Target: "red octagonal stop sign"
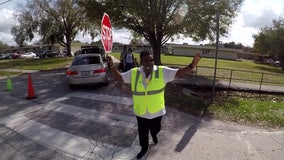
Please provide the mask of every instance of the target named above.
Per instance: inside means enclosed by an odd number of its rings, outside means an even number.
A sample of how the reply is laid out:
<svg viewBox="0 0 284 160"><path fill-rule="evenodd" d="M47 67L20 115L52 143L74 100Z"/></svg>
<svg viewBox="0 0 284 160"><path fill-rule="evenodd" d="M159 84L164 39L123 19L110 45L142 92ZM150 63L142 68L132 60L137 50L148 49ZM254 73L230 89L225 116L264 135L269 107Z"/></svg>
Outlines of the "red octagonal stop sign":
<svg viewBox="0 0 284 160"><path fill-rule="evenodd" d="M110 19L108 15L109 14L104 13L101 23L101 34L102 38L101 39L104 49L106 53L110 53L112 50L113 41L112 32L112 28Z"/></svg>

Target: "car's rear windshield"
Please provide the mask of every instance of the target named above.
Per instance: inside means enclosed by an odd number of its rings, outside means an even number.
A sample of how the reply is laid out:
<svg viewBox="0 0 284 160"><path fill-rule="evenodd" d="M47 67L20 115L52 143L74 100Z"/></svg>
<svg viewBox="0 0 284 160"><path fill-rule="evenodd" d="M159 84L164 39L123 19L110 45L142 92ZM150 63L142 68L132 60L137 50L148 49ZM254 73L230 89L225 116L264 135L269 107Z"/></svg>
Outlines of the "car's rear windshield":
<svg viewBox="0 0 284 160"><path fill-rule="evenodd" d="M72 64L73 65L81 65L96 64L100 64L101 62L101 61L100 57L76 57Z"/></svg>
<svg viewBox="0 0 284 160"><path fill-rule="evenodd" d="M102 54L102 50L99 48L91 48L87 49L83 49L82 51L82 54L97 53Z"/></svg>

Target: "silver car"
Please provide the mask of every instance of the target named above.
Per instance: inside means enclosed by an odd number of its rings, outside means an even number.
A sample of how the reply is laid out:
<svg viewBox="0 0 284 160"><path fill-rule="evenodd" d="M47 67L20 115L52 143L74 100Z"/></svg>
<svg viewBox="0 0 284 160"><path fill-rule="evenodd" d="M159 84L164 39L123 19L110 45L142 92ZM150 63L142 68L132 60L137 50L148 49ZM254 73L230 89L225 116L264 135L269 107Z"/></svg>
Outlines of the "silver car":
<svg viewBox="0 0 284 160"><path fill-rule="evenodd" d="M100 54L82 54L75 56L75 57L70 66L66 72L66 76L69 86L72 87L75 85L88 84L92 84L101 83L105 85L108 85L108 67L107 65Z"/></svg>

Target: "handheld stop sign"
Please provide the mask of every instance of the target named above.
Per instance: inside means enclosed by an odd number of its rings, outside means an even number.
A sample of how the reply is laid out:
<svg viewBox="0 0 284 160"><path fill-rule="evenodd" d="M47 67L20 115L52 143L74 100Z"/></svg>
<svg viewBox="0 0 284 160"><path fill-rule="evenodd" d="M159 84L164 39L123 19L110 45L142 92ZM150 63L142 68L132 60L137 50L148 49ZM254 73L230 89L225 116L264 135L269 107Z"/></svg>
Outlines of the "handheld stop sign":
<svg viewBox="0 0 284 160"><path fill-rule="evenodd" d="M111 22L108 14L104 13L104 14L101 21L101 41L103 45L104 49L107 54L111 52L112 50L113 41L112 30Z"/></svg>

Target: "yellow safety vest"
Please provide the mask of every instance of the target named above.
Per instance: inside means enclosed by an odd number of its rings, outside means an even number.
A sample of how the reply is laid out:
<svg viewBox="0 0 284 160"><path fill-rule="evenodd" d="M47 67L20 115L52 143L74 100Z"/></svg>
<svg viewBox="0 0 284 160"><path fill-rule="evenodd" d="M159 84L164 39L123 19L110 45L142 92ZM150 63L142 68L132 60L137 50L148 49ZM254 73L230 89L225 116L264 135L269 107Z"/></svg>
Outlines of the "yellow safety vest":
<svg viewBox="0 0 284 160"><path fill-rule="evenodd" d="M137 68L132 69L131 78L131 87L133 95L133 102L134 112L138 115L143 115L145 114L147 110L152 114L156 113L160 111L165 107L164 94L165 86L163 72L163 67L159 66L157 70L153 71L150 82L147 87L148 88L144 88L144 86L142 82L142 76L140 72Z"/></svg>

